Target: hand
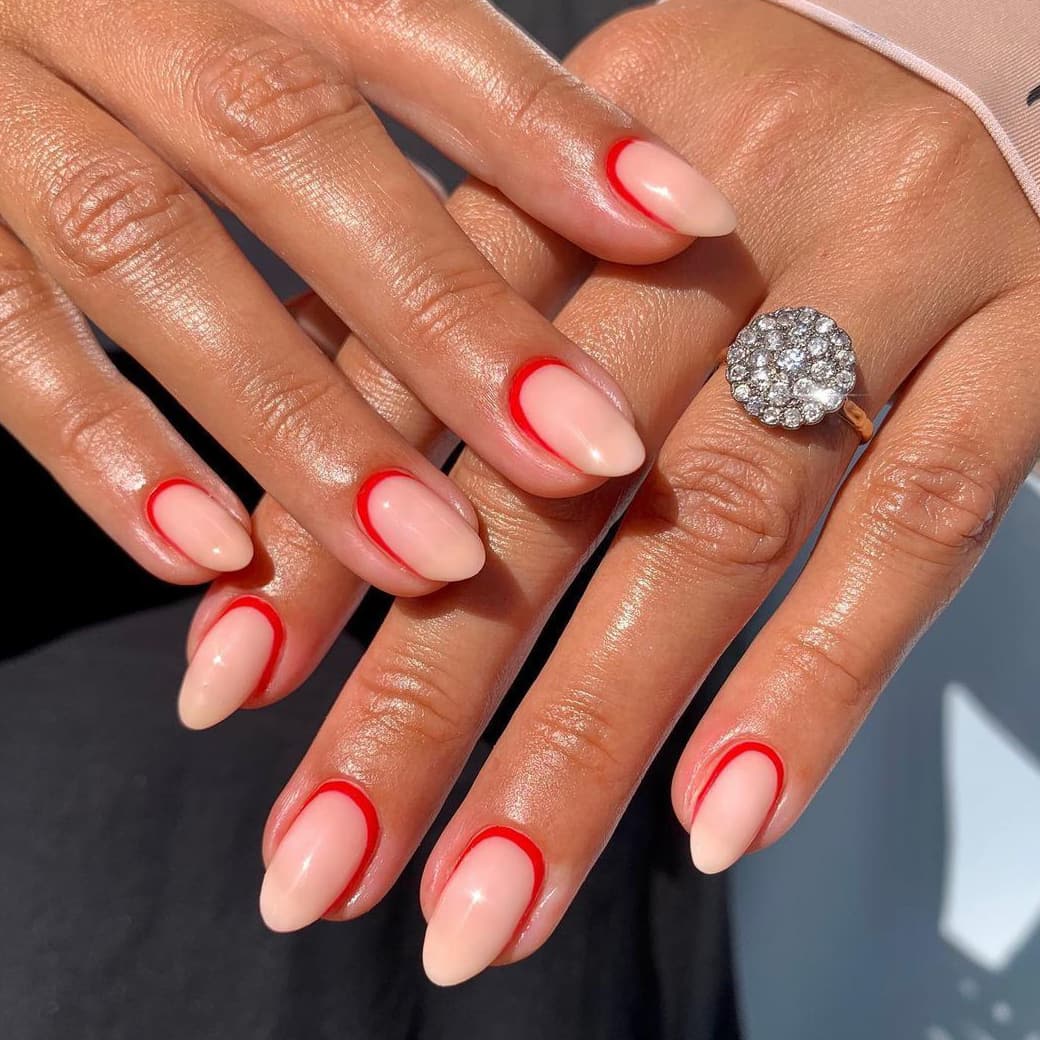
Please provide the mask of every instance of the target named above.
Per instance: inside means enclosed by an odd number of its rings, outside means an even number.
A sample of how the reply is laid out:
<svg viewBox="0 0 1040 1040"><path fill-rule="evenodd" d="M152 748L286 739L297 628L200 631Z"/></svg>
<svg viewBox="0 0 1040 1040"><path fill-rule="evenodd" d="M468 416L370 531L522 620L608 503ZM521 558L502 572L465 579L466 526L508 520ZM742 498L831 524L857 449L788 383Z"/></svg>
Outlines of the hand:
<svg viewBox="0 0 1040 1040"><path fill-rule="evenodd" d="M252 553L245 510L142 397L119 377L90 336L83 313L127 347L340 562L396 594L415 595L476 572L485 558L472 509L443 475L366 405L345 377L309 343L224 232L201 195L221 201L294 266L400 379L508 478L539 494L571 496L640 465L644 453L619 390L605 373L508 287L452 221L426 182L396 150L360 91L427 132L429 139L588 250L639 263L684 249L692 235L731 231L733 212L717 191L640 126L567 75L487 3L455 0L424 4L263 0L21 0L0 3L0 212L10 230L0 229L0 418L76 498L142 564L169 581L196 582L246 565Z"/></svg>
<svg viewBox="0 0 1040 1040"><path fill-rule="evenodd" d="M560 643L526 696L429 859L421 896L430 924L424 960L435 982L458 982L488 965L526 957L549 936L602 848L650 761L705 676L793 560L841 486L808 567L722 689L689 743L675 776L674 802L698 867L715 872L791 827L852 736L893 669L974 566L1040 445L1040 408L1034 391L1040 244L1034 216L994 144L966 107L870 51L762 0L672 0L613 21L583 44L571 66L687 152L694 148L743 213L742 238L701 243L652 271L600 265L559 317L558 326L589 349L624 387L654 463ZM353 918L377 903L410 857L556 601L626 500L628 485L618 480L579 500L544 503L512 490L468 452L453 474L480 514L491 562L473 581L394 608L272 812L265 839L263 914L276 929L299 928L320 915ZM856 401L873 417L894 398L892 414L850 472L858 438L836 418L795 433L759 425L734 400L714 360L755 313L809 304L836 316L853 334L860 364ZM303 677L360 590L330 573L316 546L301 542L269 506L258 529L269 570L215 587L197 618L187 692L203 702L200 687L221 638L216 618L246 592L261 594L284 620L286 639L256 702L281 696ZM515 283L543 297L575 274L573 264L550 265L547 280L534 279L526 258L541 260L553 241L466 196L455 202L456 215L476 240L506 245L492 257ZM397 415L414 435L422 420L411 401Z"/></svg>

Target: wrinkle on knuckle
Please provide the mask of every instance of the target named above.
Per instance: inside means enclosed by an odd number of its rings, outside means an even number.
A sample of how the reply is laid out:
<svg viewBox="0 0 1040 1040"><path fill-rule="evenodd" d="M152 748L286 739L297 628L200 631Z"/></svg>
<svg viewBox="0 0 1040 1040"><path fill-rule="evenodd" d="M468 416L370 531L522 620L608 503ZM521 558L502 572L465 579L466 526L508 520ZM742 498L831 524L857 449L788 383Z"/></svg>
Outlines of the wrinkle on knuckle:
<svg viewBox="0 0 1040 1040"><path fill-rule="evenodd" d="M539 705L525 724L535 744L556 761L557 766L598 783L616 784L625 776L626 770L615 749L617 728L611 718L608 705L601 695L588 689L573 688L553 695L551 699Z"/></svg>
<svg viewBox="0 0 1040 1040"><path fill-rule="evenodd" d="M637 522L644 527L650 524L662 531L671 552L702 566L726 570L753 568L768 570L784 562L790 554L799 508L793 480L784 480L779 474L779 463L757 449L750 449L731 439L708 437L674 447L660 458L658 474L651 476L637 500Z"/></svg>
<svg viewBox="0 0 1040 1040"><path fill-rule="evenodd" d="M267 152L328 122L348 118L364 104L342 74L303 45L274 33L252 37L207 55L194 77L195 103L203 121L221 140L230 143L239 153L249 156Z"/></svg>
<svg viewBox="0 0 1040 1040"><path fill-rule="evenodd" d="M452 344L467 342L473 329L486 325L488 313L509 297L510 291L503 281L491 272L469 262L469 257L460 251L450 250L427 256L412 264L406 272L395 279L391 287L402 317L403 326L400 334L407 343L424 345L428 349L448 351Z"/></svg>
<svg viewBox="0 0 1040 1040"><path fill-rule="evenodd" d="M385 649L356 673L355 696L361 712L361 720L357 730L362 741L368 745L400 753L402 748L433 747L449 750L465 745L471 738L473 728L478 721L474 707L466 704L457 691L464 688L441 663L436 654L423 654L411 651Z"/></svg>
<svg viewBox="0 0 1040 1040"><path fill-rule="evenodd" d="M67 463L79 466L86 464L92 469L91 461L116 450L124 453L134 437L140 437L150 417L140 403L112 393L109 389L81 390L67 394L54 414L56 444L58 456Z"/></svg>
<svg viewBox="0 0 1040 1040"><path fill-rule="evenodd" d="M0 257L0 367L6 368L5 359L8 354L7 346L14 352L24 331L55 306L54 295L50 283L37 267Z"/></svg>
<svg viewBox="0 0 1040 1040"><path fill-rule="evenodd" d="M240 395L245 404L245 411L249 418L249 429L245 438L263 454L284 458L302 458L313 449L316 442L324 438L330 417L339 411L333 407L326 416L321 415L322 407L337 391L337 384L331 379L306 379L291 369L263 370L242 386Z"/></svg>
<svg viewBox="0 0 1040 1040"><path fill-rule="evenodd" d="M826 696L827 701L847 711L858 712L872 700L872 685L842 650L847 644L840 632L828 624L819 623L807 627L787 636L778 648L776 654L778 665L789 681L793 679L804 689L819 691Z"/></svg>
<svg viewBox="0 0 1040 1040"><path fill-rule="evenodd" d="M168 167L115 151L75 161L62 171L47 200L45 215L51 237L60 254L84 277L102 276L117 268L141 262L153 263L171 240L185 233L197 224L203 205L186 183Z"/></svg>
<svg viewBox="0 0 1040 1040"><path fill-rule="evenodd" d="M1000 505L1002 482L997 468L967 444L956 445L919 443L913 446L901 446L878 458L870 469L861 498L863 520L875 542L920 562L946 564L957 557L978 555L991 537Z"/></svg>

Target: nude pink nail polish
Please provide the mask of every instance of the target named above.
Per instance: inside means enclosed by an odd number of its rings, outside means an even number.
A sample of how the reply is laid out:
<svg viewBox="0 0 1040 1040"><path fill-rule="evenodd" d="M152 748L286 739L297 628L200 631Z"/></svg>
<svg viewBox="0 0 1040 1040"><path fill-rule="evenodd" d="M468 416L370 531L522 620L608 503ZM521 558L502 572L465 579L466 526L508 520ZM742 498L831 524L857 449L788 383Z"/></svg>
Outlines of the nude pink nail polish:
<svg viewBox="0 0 1040 1040"><path fill-rule="evenodd" d="M539 445L583 473L596 476L609 477L628 475L638 470L645 460L645 448L633 425L606 395L557 359L539 358L526 363L515 376L510 393L510 411L517 426Z"/></svg>
<svg viewBox="0 0 1040 1040"><path fill-rule="evenodd" d="M694 237L716 237L730 234L736 229L737 219L732 206L722 193L702 174L671 150L653 143L636 139L624 139L616 143L608 154L606 166L609 181L619 196L645 216L673 231Z"/></svg>
<svg viewBox="0 0 1040 1040"><path fill-rule="evenodd" d="M188 729L201 730L217 725L243 706L250 698L265 691L278 660L284 641L284 627L279 615L269 603L255 596L242 596L232 601L205 635L192 658L182 683L178 703L179 717Z"/></svg>
<svg viewBox="0 0 1040 1040"><path fill-rule="evenodd" d="M765 744L746 742L734 746L723 755L695 802L690 835L691 855L695 866L705 874L714 874L727 869L747 851L764 827L778 800L784 782L784 766L778 754Z"/></svg>
<svg viewBox="0 0 1040 1040"><path fill-rule="evenodd" d="M456 582L472 577L482 569L485 561L485 550L479 535L453 507L424 484L403 470L387 470L375 474L366 481L358 493L356 510L359 522L370 538L394 560L428 580L442 582Z"/></svg>
<svg viewBox="0 0 1040 1040"><path fill-rule="evenodd" d="M315 922L345 901L357 886L374 852L379 833L378 817L370 799L355 785L345 780L331 780L318 788L297 816L276 849L265 874L260 896L260 913L267 927L276 932L297 931Z"/></svg>
<svg viewBox="0 0 1040 1040"><path fill-rule="evenodd" d="M145 513L151 525L169 544L198 565L220 572L235 572L248 565L253 555L253 544L249 533L237 519L201 487L183 478L173 478L158 485L147 499Z"/></svg>
<svg viewBox="0 0 1040 1040"><path fill-rule="evenodd" d="M443 889L428 925L423 952L424 969L431 981L440 986L452 986L467 980L486 968L503 952L532 908L544 880L544 859L538 847L526 836L508 827L494 827L480 833L469 846Z"/></svg>

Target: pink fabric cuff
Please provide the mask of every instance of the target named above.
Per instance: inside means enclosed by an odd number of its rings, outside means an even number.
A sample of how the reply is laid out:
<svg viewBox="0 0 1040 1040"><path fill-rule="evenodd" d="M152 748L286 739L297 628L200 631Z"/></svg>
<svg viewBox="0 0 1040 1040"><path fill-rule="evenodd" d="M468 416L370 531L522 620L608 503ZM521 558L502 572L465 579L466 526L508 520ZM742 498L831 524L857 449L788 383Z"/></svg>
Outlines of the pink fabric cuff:
<svg viewBox="0 0 1040 1040"><path fill-rule="evenodd" d="M1035 0L822 0L772 0L778 4L805 15L880 52L963 101L977 114L1000 148L1035 210L1040 216L1040 4Z"/></svg>

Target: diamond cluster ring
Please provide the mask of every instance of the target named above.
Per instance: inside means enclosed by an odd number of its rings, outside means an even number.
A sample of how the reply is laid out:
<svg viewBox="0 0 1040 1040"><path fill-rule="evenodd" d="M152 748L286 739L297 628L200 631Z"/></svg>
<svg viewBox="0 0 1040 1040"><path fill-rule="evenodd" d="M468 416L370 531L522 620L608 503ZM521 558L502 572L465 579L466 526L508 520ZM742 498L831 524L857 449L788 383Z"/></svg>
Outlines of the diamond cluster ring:
<svg viewBox="0 0 1040 1040"><path fill-rule="evenodd" d="M865 443L873 436L873 425L866 413L848 398L856 383L856 359L851 338L832 318L811 307L781 309L758 317L742 330L723 356L732 397L742 405L747 413L766 425L794 430L819 423L829 414L838 413L854 428Z"/></svg>

